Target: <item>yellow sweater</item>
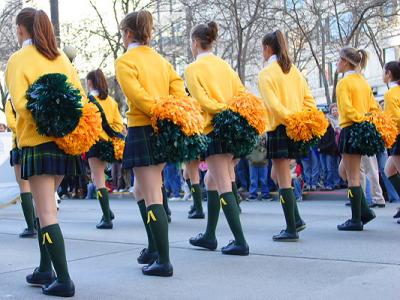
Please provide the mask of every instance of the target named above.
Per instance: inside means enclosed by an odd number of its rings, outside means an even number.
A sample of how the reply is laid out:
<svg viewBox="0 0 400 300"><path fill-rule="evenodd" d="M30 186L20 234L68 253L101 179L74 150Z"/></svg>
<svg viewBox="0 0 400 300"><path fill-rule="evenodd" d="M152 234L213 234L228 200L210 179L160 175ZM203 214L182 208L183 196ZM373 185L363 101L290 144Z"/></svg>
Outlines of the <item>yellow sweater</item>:
<svg viewBox="0 0 400 300"><path fill-rule="evenodd" d="M123 122L122 117L119 111L118 105L117 103L112 97L108 96L107 98L103 100L98 97L95 97L103 109L104 112L106 116L106 118L109 124L112 129L118 132L121 132L123 128ZM111 139L104 130L103 130L100 136L101 141L102 140L106 140L107 141Z"/></svg>
<svg viewBox="0 0 400 300"><path fill-rule="evenodd" d="M359 123L365 120L365 115L370 112L380 109L373 95L372 89L364 77L358 73L354 73L344 77L339 82L336 89L337 100L339 115L339 125L343 128L353 125L355 123Z"/></svg>
<svg viewBox="0 0 400 300"><path fill-rule="evenodd" d="M36 146L48 142L54 141L54 138L41 135L37 132L37 128L30 111L26 107L27 102L26 93L29 87L40 77L49 73L61 73L66 75L73 86L79 89L83 97L86 97L77 73L65 54L63 53L53 61L49 60L38 52L35 46L29 45L19 50L10 57L5 74L5 79L16 114L16 127L17 143L19 148Z"/></svg>
<svg viewBox="0 0 400 300"><path fill-rule="evenodd" d="M116 77L127 99L129 109L127 113L128 125L130 127L143 126L151 124L151 111L159 98L171 95L176 96L186 96L183 81L177 74L170 63L154 50L147 46L139 46L128 51L116 60L115 67Z"/></svg>
<svg viewBox="0 0 400 300"><path fill-rule="evenodd" d="M214 115L225 109L229 100L245 89L237 73L222 59L212 54L210 54L199 58L188 66L185 71L185 78L188 89L192 97L196 99L204 112L205 122L204 131L206 135L213 130L212 121Z"/></svg>
<svg viewBox="0 0 400 300"><path fill-rule="evenodd" d="M392 116L392 117L395 121L397 125L398 130L400 131L400 86L396 86L396 87L391 88L385 93L384 98L384 111Z"/></svg>
<svg viewBox="0 0 400 300"><path fill-rule="evenodd" d="M6 121L7 123L8 128L10 128L13 134L12 136L13 144L13 148L15 148L17 147L16 142L16 115L13 109L10 98L6 103L5 108Z"/></svg>
<svg viewBox="0 0 400 300"><path fill-rule="evenodd" d="M259 90L267 109L268 117L267 132L273 131L280 125L285 125L285 119L290 115L301 111L308 108L315 108L316 104L305 79L298 69L293 64L288 74L284 74L278 63L275 61L264 68L259 74L258 82Z"/></svg>

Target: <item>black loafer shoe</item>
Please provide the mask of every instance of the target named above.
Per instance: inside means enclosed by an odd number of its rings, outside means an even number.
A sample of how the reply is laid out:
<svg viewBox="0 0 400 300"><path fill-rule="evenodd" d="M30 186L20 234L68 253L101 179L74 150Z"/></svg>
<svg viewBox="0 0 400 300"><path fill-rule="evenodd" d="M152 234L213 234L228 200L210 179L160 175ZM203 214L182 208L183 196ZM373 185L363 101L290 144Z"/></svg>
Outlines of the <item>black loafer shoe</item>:
<svg viewBox="0 0 400 300"><path fill-rule="evenodd" d="M188 212L188 216L189 215L193 214L196 210L193 204L192 206L191 204L190 209Z"/></svg>
<svg viewBox="0 0 400 300"><path fill-rule="evenodd" d="M297 232L295 233L291 233L285 230L282 230L278 235L274 235L273 237L273 241L284 242L295 242L299 240L299 236Z"/></svg>
<svg viewBox="0 0 400 300"><path fill-rule="evenodd" d="M397 224L400 224L400 220L397 220Z"/></svg>
<svg viewBox="0 0 400 300"><path fill-rule="evenodd" d="M27 283L28 283L32 285L38 285L42 286L43 285L48 285L52 283L55 279L56 278L55 274L53 270L44 272L40 272L39 269L40 268L35 268L32 274L27 275L26 278Z"/></svg>
<svg viewBox="0 0 400 300"><path fill-rule="evenodd" d="M300 232L306 228L306 224L301 218L300 221L296 222L296 228L297 232Z"/></svg>
<svg viewBox="0 0 400 300"><path fill-rule="evenodd" d="M142 273L145 275L151 276L170 277L173 275L173 268L170 262L162 264L157 261L156 261L151 264L142 268Z"/></svg>
<svg viewBox="0 0 400 300"><path fill-rule="evenodd" d="M337 229L340 231L361 231L363 230L363 226L362 222L356 222L351 219L350 219L345 222L345 223L338 225L337 224Z"/></svg>
<svg viewBox="0 0 400 300"><path fill-rule="evenodd" d="M372 210L371 209L369 214L365 216L361 216L361 223L362 221L363 225L365 225L371 221L376 218L376 215L374 211Z"/></svg>
<svg viewBox="0 0 400 300"><path fill-rule="evenodd" d="M74 284L72 280L70 280L66 282L59 282L56 278L49 286L43 287L42 286L42 290L43 294L61 297L73 297L75 293L75 289Z"/></svg>
<svg viewBox="0 0 400 300"><path fill-rule="evenodd" d="M400 208L398 208L396 214L392 217L394 218L397 219L395 218L400 218Z"/></svg>
<svg viewBox="0 0 400 300"><path fill-rule="evenodd" d="M204 219L205 217L205 216L204 212L199 212L195 211L187 217L190 219Z"/></svg>
<svg viewBox="0 0 400 300"><path fill-rule="evenodd" d="M158 259L158 252L156 251L151 252L147 249L149 248L144 248L140 253L139 257L137 259L138 263L141 264L151 264Z"/></svg>
<svg viewBox="0 0 400 300"><path fill-rule="evenodd" d="M245 256L249 255L249 247L247 243L245 245L241 245L235 244L235 241L230 241L228 245L224 247L221 248L221 250L222 254L229 255L234 255Z"/></svg>
<svg viewBox="0 0 400 300"><path fill-rule="evenodd" d="M167 219L168 223L171 223L171 215L167 215Z"/></svg>
<svg viewBox="0 0 400 300"><path fill-rule="evenodd" d="M33 229L31 229L25 228L23 232L19 234L19 237L22 238L34 238L36 236L37 232Z"/></svg>
<svg viewBox="0 0 400 300"><path fill-rule="evenodd" d="M200 233L195 237L193 237L189 239L189 243L194 246L205 248L211 250L215 250L217 247L217 240L206 240L204 234Z"/></svg>
<svg viewBox="0 0 400 300"><path fill-rule="evenodd" d="M96 228L99 229L111 229L113 228L113 224L112 221L108 221L108 222L103 220L98 224L97 223Z"/></svg>

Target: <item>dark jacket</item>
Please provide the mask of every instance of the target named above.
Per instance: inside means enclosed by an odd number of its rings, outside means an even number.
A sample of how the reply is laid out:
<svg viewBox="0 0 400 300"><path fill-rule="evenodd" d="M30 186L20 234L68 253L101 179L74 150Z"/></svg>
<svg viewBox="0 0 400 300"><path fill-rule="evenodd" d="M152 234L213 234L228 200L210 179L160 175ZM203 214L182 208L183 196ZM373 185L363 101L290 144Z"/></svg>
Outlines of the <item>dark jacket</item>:
<svg viewBox="0 0 400 300"><path fill-rule="evenodd" d="M320 140L318 144L318 150L320 153L334 156L338 155L338 148L336 142L335 136L335 132L330 123L327 129L327 130L327 131L323 137Z"/></svg>

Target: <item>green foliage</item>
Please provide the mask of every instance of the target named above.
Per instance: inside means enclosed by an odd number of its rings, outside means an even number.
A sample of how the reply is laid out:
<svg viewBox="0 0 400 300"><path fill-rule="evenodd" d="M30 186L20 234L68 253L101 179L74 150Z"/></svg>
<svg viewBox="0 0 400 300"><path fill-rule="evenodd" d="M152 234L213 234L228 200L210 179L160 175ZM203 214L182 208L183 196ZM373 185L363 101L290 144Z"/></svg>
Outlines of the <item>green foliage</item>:
<svg viewBox="0 0 400 300"><path fill-rule="evenodd" d="M157 124L160 132L152 134L152 143L154 151L154 157L156 161L164 161L173 163L190 161L198 158L206 151L208 144L208 138L204 135L199 135L187 136L182 132L178 126L167 120L160 120Z"/></svg>
<svg viewBox="0 0 400 300"><path fill-rule="evenodd" d="M82 108L80 91L67 82L67 77L63 74L53 73L41 76L37 81L31 85L27 91L26 96L28 101L27 105L27 109L31 111L32 116L36 123L38 133L42 135L57 137L63 137L72 132L76 127L82 114Z"/></svg>
<svg viewBox="0 0 400 300"><path fill-rule="evenodd" d="M228 109L216 115L213 120L214 130L215 133L227 146L228 151L236 157L242 157L250 154L253 150L258 140L258 134L256 130L238 113Z"/></svg>

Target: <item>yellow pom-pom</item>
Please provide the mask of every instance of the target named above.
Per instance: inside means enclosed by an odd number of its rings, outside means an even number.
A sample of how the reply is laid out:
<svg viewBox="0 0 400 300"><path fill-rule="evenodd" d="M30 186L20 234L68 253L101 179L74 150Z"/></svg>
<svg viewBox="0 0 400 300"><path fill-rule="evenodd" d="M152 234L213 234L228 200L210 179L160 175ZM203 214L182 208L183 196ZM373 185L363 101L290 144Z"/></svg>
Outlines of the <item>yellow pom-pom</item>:
<svg viewBox="0 0 400 300"><path fill-rule="evenodd" d="M114 155L116 160L122 160L123 158L123 154L125 145L125 141L123 139L114 137L113 139L112 137L112 141L114 149Z"/></svg>
<svg viewBox="0 0 400 300"><path fill-rule="evenodd" d="M83 153L88 152L91 147L99 140L99 136L102 131L102 124L101 115L97 107L92 103L86 103L82 109L82 115L80 119L77 127L71 133L67 135L62 138L57 138L55 142L61 150L70 155L80 155Z"/></svg>
<svg viewBox="0 0 400 300"><path fill-rule="evenodd" d="M155 106L152 111L152 126L158 133L157 121L162 120L168 120L179 126L179 127L186 136L191 136L197 134L201 134L203 130L204 124L204 119L201 113L200 107L196 101L193 98L185 96L183 97L167 96L160 99Z"/></svg>
<svg viewBox="0 0 400 300"><path fill-rule="evenodd" d="M381 135L384 142L386 148L391 148L395 142L398 134L396 123L390 115L384 112L380 111L378 112L374 112L367 116L367 121L372 122L376 127L378 131Z"/></svg>
<svg viewBox="0 0 400 300"><path fill-rule="evenodd" d="M304 110L300 112L290 115L285 121L286 128L286 132L289 138L296 142L308 142L315 138L321 138L326 132L327 128L329 124L328 121L322 112L316 109L312 109L308 110Z"/></svg>
<svg viewBox="0 0 400 300"><path fill-rule="evenodd" d="M265 133L267 128L267 111L262 99L261 99L250 93L246 92L241 92L238 96L234 97L230 100L229 107L231 110L238 113L248 121L248 122L260 135Z"/></svg>

